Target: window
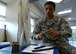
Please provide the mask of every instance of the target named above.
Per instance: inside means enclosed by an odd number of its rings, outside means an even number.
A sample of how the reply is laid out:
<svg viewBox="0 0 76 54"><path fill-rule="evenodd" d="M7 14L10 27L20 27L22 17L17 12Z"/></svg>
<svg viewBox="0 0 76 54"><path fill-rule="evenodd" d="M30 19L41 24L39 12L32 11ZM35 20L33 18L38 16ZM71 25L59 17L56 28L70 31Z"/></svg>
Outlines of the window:
<svg viewBox="0 0 76 54"><path fill-rule="evenodd" d="M0 17L0 29L4 29L4 25L5 19Z"/></svg>
<svg viewBox="0 0 76 54"><path fill-rule="evenodd" d="M5 6L1 5L0 6L0 15L5 16L6 8Z"/></svg>
<svg viewBox="0 0 76 54"><path fill-rule="evenodd" d="M72 32L72 40L74 40L75 42L76 38L76 26L71 26Z"/></svg>
<svg viewBox="0 0 76 54"><path fill-rule="evenodd" d="M30 19L31 23L31 34L33 32L35 24L35 22L33 18Z"/></svg>
<svg viewBox="0 0 76 54"><path fill-rule="evenodd" d="M6 5L0 2L0 29L4 29L4 25L5 19L6 7Z"/></svg>
<svg viewBox="0 0 76 54"><path fill-rule="evenodd" d="M40 19L38 18L42 18L40 16L36 14L37 13L31 10L30 11L30 17L31 29L31 33L33 32L36 22Z"/></svg>
<svg viewBox="0 0 76 54"><path fill-rule="evenodd" d="M75 48L76 46L76 26L71 26L72 32L72 36L69 40L70 45L74 46Z"/></svg>

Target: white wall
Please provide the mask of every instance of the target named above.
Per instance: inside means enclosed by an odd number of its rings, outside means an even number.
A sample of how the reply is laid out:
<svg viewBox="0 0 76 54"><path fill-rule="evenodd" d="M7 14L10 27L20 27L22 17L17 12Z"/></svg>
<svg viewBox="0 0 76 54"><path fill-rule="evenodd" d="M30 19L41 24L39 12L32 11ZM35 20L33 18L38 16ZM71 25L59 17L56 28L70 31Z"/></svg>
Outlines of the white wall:
<svg viewBox="0 0 76 54"><path fill-rule="evenodd" d="M2 29L0 29L0 42L3 42L4 38L4 30Z"/></svg>
<svg viewBox="0 0 76 54"><path fill-rule="evenodd" d="M6 15L6 23L7 35L8 41L13 42L17 41L17 36L18 24L18 5L17 1L12 3L7 4Z"/></svg>

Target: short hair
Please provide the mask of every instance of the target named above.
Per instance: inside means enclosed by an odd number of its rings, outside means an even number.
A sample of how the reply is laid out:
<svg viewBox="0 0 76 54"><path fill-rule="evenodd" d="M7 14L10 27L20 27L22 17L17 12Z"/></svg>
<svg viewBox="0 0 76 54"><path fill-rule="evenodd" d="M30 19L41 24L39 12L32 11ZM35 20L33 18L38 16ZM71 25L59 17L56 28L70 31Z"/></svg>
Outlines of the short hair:
<svg viewBox="0 0 76 54"><path fill-rule="evenodd" d="M51 4L54 8L55 10L56 4L55 3L51 1L47 1L44 5L44 7L49 4L50 6Z"/></svg>

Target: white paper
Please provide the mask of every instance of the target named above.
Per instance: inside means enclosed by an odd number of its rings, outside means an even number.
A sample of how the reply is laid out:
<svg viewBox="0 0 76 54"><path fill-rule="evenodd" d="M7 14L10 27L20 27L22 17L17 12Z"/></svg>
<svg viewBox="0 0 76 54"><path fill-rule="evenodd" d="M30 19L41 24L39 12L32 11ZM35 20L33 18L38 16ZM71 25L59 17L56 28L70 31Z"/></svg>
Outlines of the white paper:
<svg viewBox="0 0 76 54"><path fill-rule="evenodd" d="M42 51L34 52L31 51L34 50L35 47L37 47L39 46L31 45L29 46L22 51L23 52L35 53L42 53L49 54L53 54L54 49ZM39 48L41 49L50 48L52 46L46 46L48 47Z"/></svg>

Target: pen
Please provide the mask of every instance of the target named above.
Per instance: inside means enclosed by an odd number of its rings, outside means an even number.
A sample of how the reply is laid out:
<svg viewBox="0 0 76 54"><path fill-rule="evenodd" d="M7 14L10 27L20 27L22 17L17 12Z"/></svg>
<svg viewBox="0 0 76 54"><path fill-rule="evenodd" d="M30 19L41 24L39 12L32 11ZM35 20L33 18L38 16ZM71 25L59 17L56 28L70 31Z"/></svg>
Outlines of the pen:
<svg viewBox="0 0 76 54"><path fill-rule="evenodd" d="M52 48L40 49L32 50L32 52L36 52L48 50L54 49L54 47Z"/></svg>
<svg viewBox="0 0 76 54"><path fill-rule="evenodd" d="M44 47L46 46L40 46L38 47L33 48L35 49L39 49Z"/></svg>

